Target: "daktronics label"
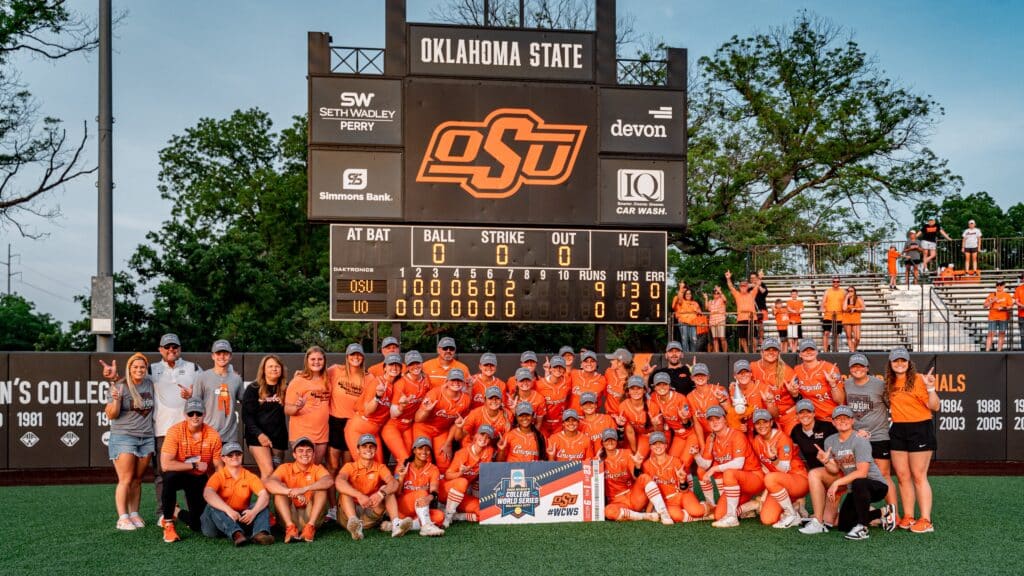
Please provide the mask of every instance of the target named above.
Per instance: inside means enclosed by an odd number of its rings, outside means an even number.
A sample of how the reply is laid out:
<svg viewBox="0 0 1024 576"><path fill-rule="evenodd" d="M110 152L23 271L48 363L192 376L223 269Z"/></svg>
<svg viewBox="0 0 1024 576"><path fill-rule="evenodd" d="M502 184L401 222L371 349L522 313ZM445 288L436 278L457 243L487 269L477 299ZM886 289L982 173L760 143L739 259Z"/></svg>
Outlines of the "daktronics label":
<svg viewBox="0 0 1024 576"><path fill-rule="evenodd" d="M416 180L425 183L448 183L457 184L474 198L497 199L511 197L524 185L556 186L563 183L571 176L587 130L587 125L550 124L531 110L519 108L501 108L493 111L481 122L448 121L438 125L432 135L423 158Z"/></svg>

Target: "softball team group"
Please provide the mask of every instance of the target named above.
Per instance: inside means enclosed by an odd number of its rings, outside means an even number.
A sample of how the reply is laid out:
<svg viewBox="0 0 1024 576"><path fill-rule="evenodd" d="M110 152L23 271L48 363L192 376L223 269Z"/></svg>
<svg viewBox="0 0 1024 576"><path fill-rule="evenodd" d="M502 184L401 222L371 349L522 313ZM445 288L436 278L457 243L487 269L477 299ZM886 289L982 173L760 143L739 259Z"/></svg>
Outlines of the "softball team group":
<svg viewBox="0 0 1024 576"><path fill-rule="evenodd" d="M128 359L125 378L118 377L116 363L104 364L104 376L113 383L106 411L112 425L108 449L119 479L115 497L121 531L145 527L139 512L141 480L156 452L158 519L166 542L178 541L177 522L212 537L227 537L237 545L274 543L271 527L280 523L285 542L312 541L322 522L337 521L358 541L368 528L379 527L397 538L414 529L424 536L441 536L453 521L476 521L479 507L478 479L482 462L601 460L604 468L607 521L655 521L666 525L707 520L716 528L731 528L748 516L777 529L798 527L803 535L839 530L850 540L868 539L870 526L924 533L933 532L928 468L936 443L931 413L939 408L933 373L919 374L905 349L890 352L883 379L871 375L865 355L850 355L845 378L835 364L820 359L814 341L799 341L799 364L791 368L780 358L781 342L765 337L759 360L736 360L727 384L715 383L705 363L684 364L681 344L673 341L665 348L665 366L634 365L632 353L622 348L606 356L612 365L601 374L594 351L575 352L568 345L541 365L535 352L523 352L516 373L505 382L496 376L497 356L483 353L476 374L455 358L456 342L448 336L439 340L436 357L426 360L414 349L401 356L396 338L382 342L383 362L367 367L361 344L348 345L344 364L327 366L324 351L315 346L306 351L302 368L289 378L282 359L271 354L261 360L255 381L246 386L230 366L231 344L219 339L211 350L214 367L206 371L180 359L180 340L172 333L161 338L161 362L150 365L141 353ZM238 423L259 475L243 468ZM188 509L178 507L177 492L183 490Z"/></svg>

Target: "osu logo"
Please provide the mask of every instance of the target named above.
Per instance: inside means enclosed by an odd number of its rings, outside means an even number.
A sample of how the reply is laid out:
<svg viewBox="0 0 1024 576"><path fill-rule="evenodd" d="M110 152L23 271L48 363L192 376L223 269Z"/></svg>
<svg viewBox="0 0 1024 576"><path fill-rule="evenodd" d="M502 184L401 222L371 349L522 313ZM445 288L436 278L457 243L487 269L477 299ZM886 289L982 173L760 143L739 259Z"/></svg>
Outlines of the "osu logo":
<svg viewBox="0 0 1024 576"><path fill-rule="evenodd" d="M522 185L558 185L564 183L572 173L587 127L583 125L548 124L529 109L502 108L492 111L483 122L450 121L442 123L434 130L417 177L417 182L434 182L458 184L473 197L493 199L510 197L516 193Z"/></svg>
<svg viewBox="0 0 1024 576"><path fill-rule="evenodd" d="M566 508L570 506L575 504L577 500L577 495L569 493L564 493L555 497L552 501L552 505L561 508Z"/></svg>

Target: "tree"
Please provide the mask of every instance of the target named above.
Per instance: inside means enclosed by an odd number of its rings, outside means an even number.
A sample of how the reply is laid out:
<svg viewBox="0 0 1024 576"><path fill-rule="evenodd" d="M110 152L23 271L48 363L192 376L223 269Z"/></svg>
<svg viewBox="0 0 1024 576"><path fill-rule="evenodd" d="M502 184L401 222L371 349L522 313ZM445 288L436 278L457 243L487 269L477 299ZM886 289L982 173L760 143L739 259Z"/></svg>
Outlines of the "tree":
<svg viewBox="0 0 1024 576"><path fill-rule="evenodd" d="M16 294L8 294L0 296L0 343L0 350L9 351L27 351L59 349L62 333L60 324L49 314L34 312L34 304Z"/></svg>
<svg viewBox="0 0 1024 576"><path fill-rule="evenodd" d="M60 120L48 116L39 121L39 105L20 80L13 62L18 55L29 55L49 60L58 60L74 54L93 50L98 44L95 25L67 8L65 0L1 0L0 5L0 147L0 224L14 225L24 237L39 237L17 220L18 211L22 211L46 217L53 217L59 214L58 208L42 206L46 196L76 178L94 172L95 168L85 168L82 155L88 136L86 124L81 140L76 143L71 141Z"/></svg>

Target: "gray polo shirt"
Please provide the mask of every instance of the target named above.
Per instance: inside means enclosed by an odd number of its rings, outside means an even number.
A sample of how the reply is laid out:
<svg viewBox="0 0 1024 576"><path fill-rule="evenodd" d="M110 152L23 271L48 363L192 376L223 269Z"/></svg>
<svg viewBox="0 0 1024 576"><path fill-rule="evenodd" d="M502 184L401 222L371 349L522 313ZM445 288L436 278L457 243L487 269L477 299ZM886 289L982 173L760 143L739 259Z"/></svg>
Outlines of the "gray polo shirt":
<svg viewBox="0 0 1024 576"><path fill-rule="evenodd" d="M867 431L870 435L869 440L872 442L885 441L889 440L889 429L890 423L889 410L884 400L885 383L875 376L869 376L867 382L863 385L855 384L852 377L845 379L846 403L853 411L855 420L854 429Z"/></svg>
<svg viewBox="0 0 1024 576"><path fill-rule="evenodd" d="M140 383L135 386L142 400L141 404L137 405L125 382L119 382L115 385L120 395L120 411L118 417L110 421L110 429L111 433L126 435L141 438L154 438L154 416L153 412L155 406L153 381L146 375Z"/></svg>
<svg viewBox="0 0 1024 576"><path fill-rule="evenodd" d="M205 409L204 422L217 430L223 442L239 441L239 406L244 394L244 384L241 378L229 364L227 374L223 376L219 375L212 369L202 372L196 379L193 389L193 398L202 399Z"/></svg>
<svg viewBox="0 0 1024 576"><path fill-rule="evenodd" d="M844 476L856 470L857 464L861 462L869 463L868 479L885 482L884 478L874 461L870 442L854 433L844 442L840 441L839 433L827 437L823 447L827 451L831 448L831 453L840 467Z"/></svg>

